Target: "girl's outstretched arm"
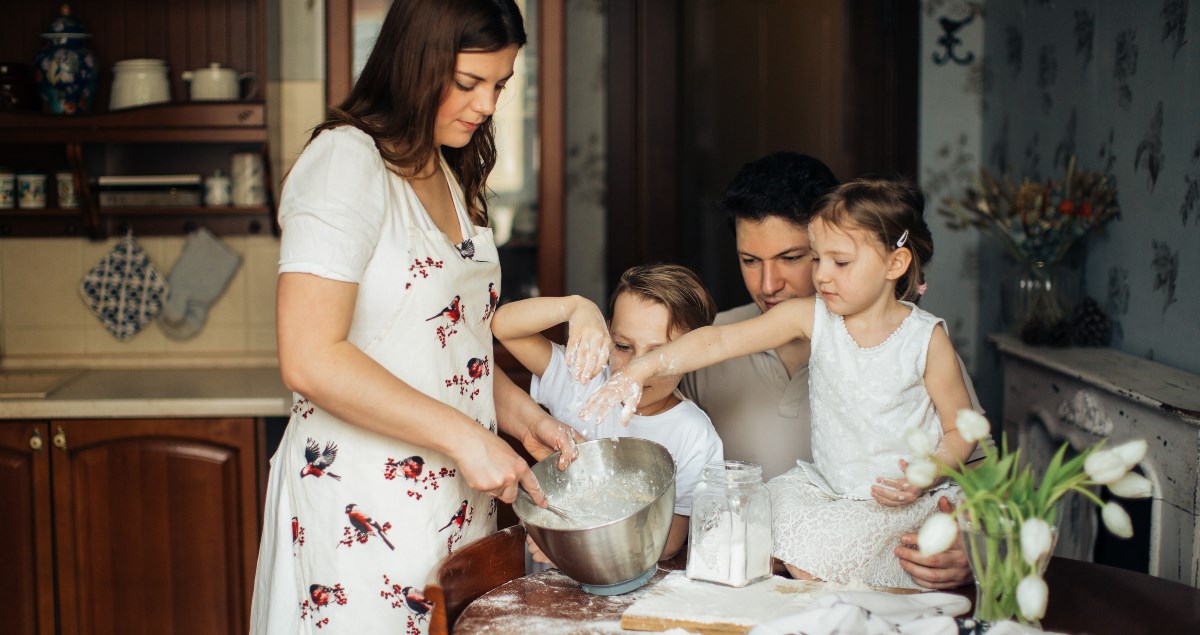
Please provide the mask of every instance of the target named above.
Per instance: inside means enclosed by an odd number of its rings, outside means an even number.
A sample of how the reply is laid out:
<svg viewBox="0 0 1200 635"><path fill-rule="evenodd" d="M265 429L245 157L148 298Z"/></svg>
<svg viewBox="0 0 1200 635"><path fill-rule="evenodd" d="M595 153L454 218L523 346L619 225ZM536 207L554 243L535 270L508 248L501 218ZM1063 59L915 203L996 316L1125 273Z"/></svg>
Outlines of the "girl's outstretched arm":
<svg viewBox="0 0 1200 635"><path fill-rule="evenodd" d="M598 421L619 404L623 404L622 421L628 423L640 400L642 386L653 376L678 375L734 358L773 349L796 339L809 339L812 334L814 297L789 299L756 318L725 325L703 327L689 332L662 347L634 359L587 400L580 412L580 418L586 421Z"/></svg>
<svg viewBox="0 0 1200 635"><path fill-rule="evenodd" d="M957 430L956 419L959 410L972 408L971 401L956 354L947 332L942 328L935 328L930 342L925 373L925 383L941 422L944 435L933 456L945 464L955 466L967 460L975 448L975 443L965 441Z"/></svg>

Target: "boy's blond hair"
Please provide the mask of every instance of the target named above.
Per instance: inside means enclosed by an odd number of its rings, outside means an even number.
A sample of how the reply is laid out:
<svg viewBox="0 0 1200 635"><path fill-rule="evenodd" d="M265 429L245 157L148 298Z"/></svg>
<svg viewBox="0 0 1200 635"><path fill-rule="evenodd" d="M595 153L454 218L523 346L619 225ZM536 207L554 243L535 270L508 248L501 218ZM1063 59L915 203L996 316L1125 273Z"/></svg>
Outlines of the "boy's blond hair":
<svg viewBox="0 0 1200 635"><path fill-rule="evenodd" d="M716 315L716 305L711 295L697 275L687 267L674 264L652 264L631 267L623 273L609 300L609 315L613 314L617 298L626 293L661 304L668 309L668 336L677 333L682 334L701 327L711 325Z"/></svg>

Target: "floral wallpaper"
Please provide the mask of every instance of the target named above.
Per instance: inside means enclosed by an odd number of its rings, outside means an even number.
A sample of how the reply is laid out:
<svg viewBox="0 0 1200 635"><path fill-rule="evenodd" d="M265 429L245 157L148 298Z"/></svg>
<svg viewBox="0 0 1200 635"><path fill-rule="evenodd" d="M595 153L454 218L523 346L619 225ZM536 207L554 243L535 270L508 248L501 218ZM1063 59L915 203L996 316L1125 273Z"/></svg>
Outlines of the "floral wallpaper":
<svg viewBox="0 0 1200 635"><path fill-rule="evenodd" d="M1200 373L1200 107L1200 0L1150 0L1134 3L1117 0L993 0L985 3L983 74L990 77L983 90L982 156L985 168L1038 179L1062 175L1072 155L1081 168L1104 171L1118 186L1122 216L1087 241L1082 270L1085 292L1098 300L1114 323L1114 348L1194 373ZM983 242L980 260L980 280L997 280L1005 274L1005 262L993 246ZM996 294L981 293L981 316L999 316ZM994 318L981 318L981 333L1003 328Z"/></svg>

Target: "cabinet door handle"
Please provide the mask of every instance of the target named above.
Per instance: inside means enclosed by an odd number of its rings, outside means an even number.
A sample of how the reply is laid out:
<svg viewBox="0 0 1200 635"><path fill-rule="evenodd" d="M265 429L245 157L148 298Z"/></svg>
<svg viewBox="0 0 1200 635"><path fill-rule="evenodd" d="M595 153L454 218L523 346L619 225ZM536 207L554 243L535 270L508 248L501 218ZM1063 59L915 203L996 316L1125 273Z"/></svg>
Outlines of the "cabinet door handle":
<svg viewBox="0 0 1200 635"><path fill-rule="evenodd" d="M60 425L53 437L53 443L55 447L65 451L67 446L67 436Z"/></svg>
<svg viewBox="0 0 1200 635"><path fill-rule="evenodd" d="M29 440L29 445L33 451L40 451L44 445L40 429L34 428L31 436Z"/></svg>

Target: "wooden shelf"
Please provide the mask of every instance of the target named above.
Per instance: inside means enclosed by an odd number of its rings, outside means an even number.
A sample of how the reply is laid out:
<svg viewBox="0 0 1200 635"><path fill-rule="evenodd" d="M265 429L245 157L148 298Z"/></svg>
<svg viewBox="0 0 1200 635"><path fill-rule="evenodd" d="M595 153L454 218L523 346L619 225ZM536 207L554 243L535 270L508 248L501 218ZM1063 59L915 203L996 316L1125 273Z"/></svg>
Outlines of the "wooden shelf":
<svg viewBox="0 0 1200 635"><path fill-rule="evenodd" d="M151 105L116 111L82 115L59 115L29 112L0 112L0 138L6 143L151 143L174 142L261 143L267 140L265 105L261 102L190 102Z"/></svg>

